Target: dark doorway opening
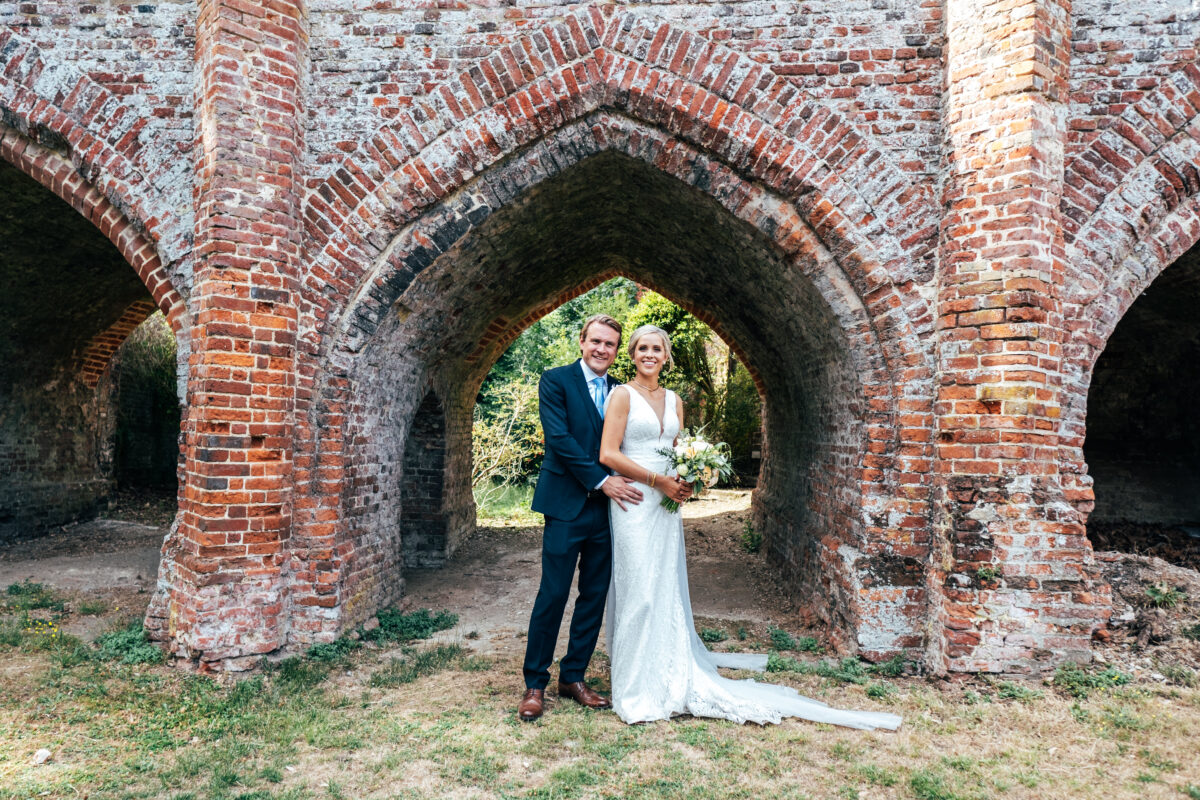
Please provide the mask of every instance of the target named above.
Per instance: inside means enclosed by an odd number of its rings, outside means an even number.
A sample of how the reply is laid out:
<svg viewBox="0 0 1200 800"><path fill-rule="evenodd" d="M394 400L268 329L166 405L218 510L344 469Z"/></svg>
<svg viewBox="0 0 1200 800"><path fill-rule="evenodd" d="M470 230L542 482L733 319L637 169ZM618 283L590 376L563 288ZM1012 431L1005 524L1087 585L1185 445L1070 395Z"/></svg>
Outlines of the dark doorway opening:
<svg viewBox="0 0 1200 800"><path fill-rule="evenodd" d="M1096 364L1088 396L1087 433L1084 450L1095 493L1095 508L1089 519L1089 536L1096 548L1157 555L1174 563L1200 569L1200 417L1195 412L1196 397L1200 397L1200 315L1195 311L1200 300L1200 248L1194 248L1171 266L1136 300L1114 330Z"/></svg>

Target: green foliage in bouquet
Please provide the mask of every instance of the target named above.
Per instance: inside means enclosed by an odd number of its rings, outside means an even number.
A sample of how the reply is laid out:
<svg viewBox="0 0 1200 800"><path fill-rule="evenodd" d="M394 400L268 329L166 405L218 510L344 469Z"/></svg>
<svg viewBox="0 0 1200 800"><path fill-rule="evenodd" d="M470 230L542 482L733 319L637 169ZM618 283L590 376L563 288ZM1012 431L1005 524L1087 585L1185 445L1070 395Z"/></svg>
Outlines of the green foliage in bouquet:
<svg viewBox="0 0 1200 800"><path fill-rule="evenodd" d="M729 478L733 471L728 445L723 442L712 444L704 440L701 436L702 431L692 434L685 430L680 433L677 444L672 448L662 448L657 452L668 459L670 466L681 480L691 482L694 487L694 496L699 496L707 488L713 486L720 480ZM679 509L679 503L665 496L660 504L673 513Z"/></svg>

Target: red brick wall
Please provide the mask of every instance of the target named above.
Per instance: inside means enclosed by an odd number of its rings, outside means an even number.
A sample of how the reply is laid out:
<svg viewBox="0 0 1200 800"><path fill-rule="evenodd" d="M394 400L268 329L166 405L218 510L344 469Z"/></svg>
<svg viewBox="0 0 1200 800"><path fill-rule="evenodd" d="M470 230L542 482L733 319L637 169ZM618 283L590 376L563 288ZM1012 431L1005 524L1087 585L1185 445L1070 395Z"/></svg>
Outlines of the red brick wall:
<svg viewBox="0 0 1200 800"><path fill-rule="evenodd" d="M29 2L0 9L0 123L62 157L80 185L119 211L157 259L191 344L181 516L165 550L163 582L150 623L178 652L211 665L244 666L258 654L335 636L402 592L400 529L408 429L431 388L442 401L446 444L442 493L447 553L471 528L468 437L473 389L506 343L561 296L614 273L636 276L712 320L754 369L766 406L765 462L754 510L774 562L844 647L876 657L908 649L931 669L1029 671L1065 658L1085 658L1089 633L1105 619L1105 588L1094 581L1084 527L1093 494L1083 453L1089 380L1098 354L1135 297L1200 238L1196 10L1186 0L1153 0L1135 5L1057 0L900 2L585 4L345 4L210 0L136 7Z"/></svg>

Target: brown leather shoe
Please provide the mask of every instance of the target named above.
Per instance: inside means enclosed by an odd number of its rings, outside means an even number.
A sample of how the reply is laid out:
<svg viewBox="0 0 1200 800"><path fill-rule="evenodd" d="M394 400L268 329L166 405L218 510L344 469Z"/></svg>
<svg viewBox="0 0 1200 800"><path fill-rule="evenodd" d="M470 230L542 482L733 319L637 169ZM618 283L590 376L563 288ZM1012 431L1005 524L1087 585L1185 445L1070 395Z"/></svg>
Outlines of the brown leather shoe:
<svg viewBox="0 0 1200 800"><path fill-rule="evenodd" d="M606 709L611 708L611 701L607 698L590 689L583 681L566 683L559 681L557 688L559 697L568 697L589 708L596 709Z"/></svg>
<svg viewBox="0 0 1200 800"><path fill-rule="evenodd" d="M544 709L544 690L529 688L524 693L518 708L518 717L523 721L532 721L536 720L542 716Z"/></svg>

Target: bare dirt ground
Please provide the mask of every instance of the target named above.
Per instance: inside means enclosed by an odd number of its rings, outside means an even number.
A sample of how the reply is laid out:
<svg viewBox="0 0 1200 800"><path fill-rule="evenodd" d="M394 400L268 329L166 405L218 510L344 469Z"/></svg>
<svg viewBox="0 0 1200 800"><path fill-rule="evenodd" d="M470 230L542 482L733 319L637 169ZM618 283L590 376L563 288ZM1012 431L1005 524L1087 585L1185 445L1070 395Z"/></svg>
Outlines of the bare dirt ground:
<svg viewBox="0 0 1200 800"><path fill-rule="evenodd" d="M472 647L483 652L511 655L523 651L525 632L540 578L541 527L481 527L442 569L409 571L406 576L406 605L413 608L449 609L461 615L457 635L467 634L473 639ZM750 492L738 490L713 490L683 507L687 545L690 588L697 624L760 629L768 623L795 632L801 632L799 613L761 554L747 553L739 542L749 514ZM573 599L559 634L564 647Z"/></svg>
<svg viewBox="0 0 1200 800"><path fill-rule="evenodd" d="M27 580L49 585L74 598L102 598L110 605L110 614L74 619L67 632L91 638L117 619L143 613L155 584L161 545L167 525L121 519L99 519L54 530L39 538L0 545L0 587ZM443 569L406 571L404 607L453 611L460 616L460 624L444 638L471 636L473 649L486 653L511 654L523 652L525 631L540 577L541 526L507 526L480 527ZM698 622L760 629L768 623L800 633L799 615L762 555L747 553L738 543L749 515L750 492L738 490L714 490L684 506L692 597ZM162 523L161 517L138 502L117 509L119 515ZM565 643L571 604L560 634Z"/></svg>

